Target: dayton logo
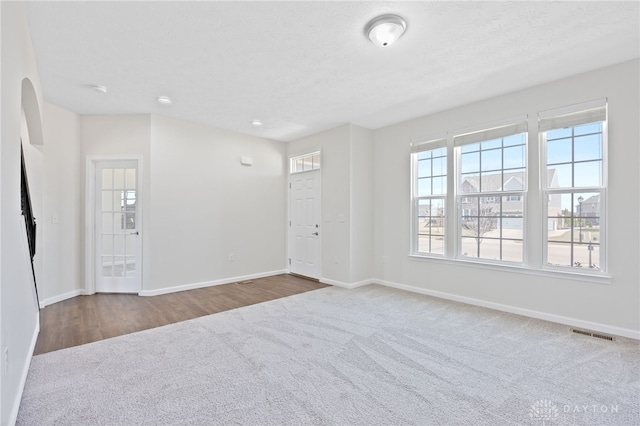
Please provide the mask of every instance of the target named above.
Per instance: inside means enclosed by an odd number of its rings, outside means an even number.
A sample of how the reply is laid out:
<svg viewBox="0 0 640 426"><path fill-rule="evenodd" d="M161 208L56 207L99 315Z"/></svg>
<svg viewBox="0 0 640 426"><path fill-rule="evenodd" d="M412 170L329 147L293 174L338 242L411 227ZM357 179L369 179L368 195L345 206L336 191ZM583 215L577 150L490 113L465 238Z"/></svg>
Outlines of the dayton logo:
<svg viewBox="0 0 640 426"><path fill-rule="evenodd" d="M540 400L535 403L530 407L529 412L529 416L533 419L540 422L542 426L546 426L551 424L555 420L559 417L559 411L557 407L552 401L546 400Z"/></svg>

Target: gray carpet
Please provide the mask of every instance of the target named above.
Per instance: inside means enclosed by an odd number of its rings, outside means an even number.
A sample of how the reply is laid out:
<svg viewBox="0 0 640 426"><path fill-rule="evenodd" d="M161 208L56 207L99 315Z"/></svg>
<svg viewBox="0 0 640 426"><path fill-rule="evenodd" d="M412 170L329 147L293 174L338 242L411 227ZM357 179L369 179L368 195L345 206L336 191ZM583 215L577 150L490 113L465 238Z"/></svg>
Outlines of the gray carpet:
<svg viewBox="0 0 640 426"><path fill-rule="evenodd" d="M328 288L34 357L31 365L17 421L18 425L171 425L175 424L318 425L484 425L640 425L640 342L621 338L613 343L569 333L569 327L373 285L351 290Z"/></svg>

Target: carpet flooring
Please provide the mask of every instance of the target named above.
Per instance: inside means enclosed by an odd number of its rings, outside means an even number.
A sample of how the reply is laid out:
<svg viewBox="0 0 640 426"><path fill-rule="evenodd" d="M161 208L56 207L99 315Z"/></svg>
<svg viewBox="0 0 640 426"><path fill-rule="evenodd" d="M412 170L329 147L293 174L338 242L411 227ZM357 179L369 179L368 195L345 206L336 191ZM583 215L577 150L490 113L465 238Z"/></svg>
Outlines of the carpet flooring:
<svg viewBox="0 0 640 426"><path fill-rule="evenodd" d="M570 333L569 327L379 286L372 285L351 290L332 287L33 357L17 420L18 425L177 425L187 424L306 425L640 425L640 342L621 338L611 342Z"/></svg>

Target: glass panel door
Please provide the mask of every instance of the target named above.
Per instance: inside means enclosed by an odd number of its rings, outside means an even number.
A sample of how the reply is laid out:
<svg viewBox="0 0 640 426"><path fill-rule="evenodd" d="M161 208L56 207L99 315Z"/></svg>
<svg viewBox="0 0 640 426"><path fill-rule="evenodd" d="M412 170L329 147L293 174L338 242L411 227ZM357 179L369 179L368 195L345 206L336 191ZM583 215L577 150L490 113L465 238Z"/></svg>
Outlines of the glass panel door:
<svg viewBox="0 0 640 426"><path fill-rule="evenodd" d="M139 259L140 245L140 222L138 212L138 176L136 159L125 161L105 161L97 163L96 170L96 292L114 292L137 293L140 288Z"/></svg>

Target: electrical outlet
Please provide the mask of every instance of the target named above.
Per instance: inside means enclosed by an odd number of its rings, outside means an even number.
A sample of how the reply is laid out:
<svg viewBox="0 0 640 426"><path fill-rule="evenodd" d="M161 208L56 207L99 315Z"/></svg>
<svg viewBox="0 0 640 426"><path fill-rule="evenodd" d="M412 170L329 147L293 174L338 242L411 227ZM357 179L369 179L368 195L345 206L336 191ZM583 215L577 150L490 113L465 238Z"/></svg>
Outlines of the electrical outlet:
<svg viewBox="0 0 640 426"><path fill-rule="evenodd" d="M387 257L385 256L383 256L382 259L383 264L386 264L387 262Z"/></svg>
<svg viewBox="0 0 640 426"><path fill-rule="evenodd" d="M229 253L229 257L228 258L229 262L234 262L235 260L235 254L233 253Z"/></svg>
<svg viewBox="0 0 640 426"><path fill-rule="evenodd" d="M9 363L9 349L10 348L6 347L3 352L3 372L4 376L7 376L8 375Z"/></svg>
<svg viewBox="0 0 640 426"><path fill-rule="evenodd" d="M334 259L335 264L338 264L339 263L339 259L338 256L335 256Z"/></svg>

